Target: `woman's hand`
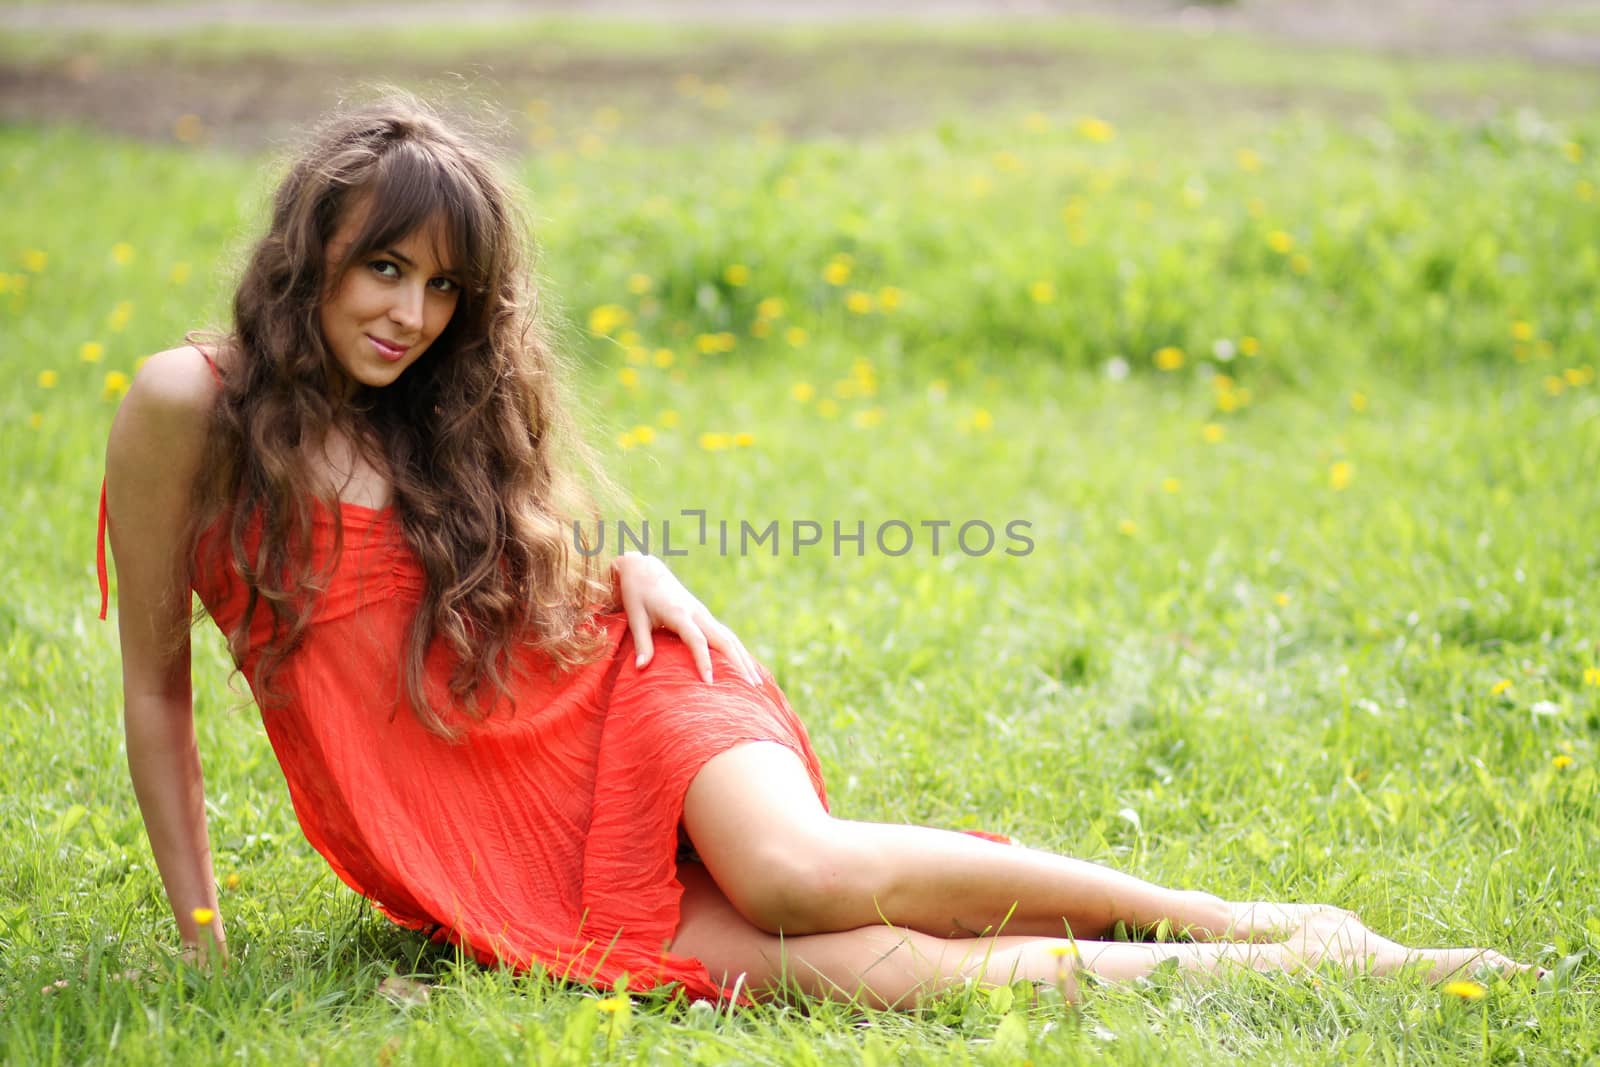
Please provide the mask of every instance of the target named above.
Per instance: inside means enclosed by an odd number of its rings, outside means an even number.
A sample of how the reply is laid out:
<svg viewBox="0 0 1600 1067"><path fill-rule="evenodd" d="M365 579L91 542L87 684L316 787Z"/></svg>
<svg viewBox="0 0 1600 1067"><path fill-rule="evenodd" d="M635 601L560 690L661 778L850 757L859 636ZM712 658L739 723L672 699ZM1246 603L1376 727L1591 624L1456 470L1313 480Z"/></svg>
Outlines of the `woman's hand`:
<svg viewBox="0 0 1600 1067"><path fill-rule="evenodd" d="M618 599L626 615L637 651L636 666L642 668L653 658L652 631L658 627L673 631L688 646L703 679L709 684L713 680L710 649L715 648L735 663L749 683L759 687L761 680L756 661L729 628L718 621L700 601L692 595L659 559L630 551L612 561L612 576Z"/></svg>

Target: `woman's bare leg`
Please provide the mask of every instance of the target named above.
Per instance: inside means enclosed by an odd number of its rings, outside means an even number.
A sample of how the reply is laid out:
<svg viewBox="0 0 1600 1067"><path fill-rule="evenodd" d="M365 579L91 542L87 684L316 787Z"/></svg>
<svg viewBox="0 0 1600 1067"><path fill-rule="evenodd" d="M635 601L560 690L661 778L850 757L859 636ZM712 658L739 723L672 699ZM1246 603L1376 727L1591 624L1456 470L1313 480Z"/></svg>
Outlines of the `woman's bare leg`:
<svg viewBox="0 0 1600 1067"><path fill-rule="evenodd" d="M1291 971L1332 961L1352 971L1388 972L1403 966L1426 963L1430 977L1438 981L1481 964L1505 970L1516 966L1496 954L1473 949L1409 950L1376 937L1348 916L1331 913L1313 918L1286 943L1264 944L1234 942L1138 944L1008 936L944 939L913 930L884 925L788 938L759 929L742 917L700 864L684 864L678 874L685 887L672 953L701 959L714 979L761 997L796 991L819 998L854 1001L882 1008L904 1008L970 980L993 986L1020 980L1054 983L1068 999L1077 999L1082 971L1110 981L1142 977L1170 959L1189 972L1214 973L1240 968L1264 971Z"/></svg>
<svg viewBox="0 0 1600 1067"><path fill-rule="evenodd" d="M712 758L693 780L686 796L683 823L700 857L739 912L760 928L793 936L888 924L943 938L1000 933L1033 936L1104 937L1120 921L1140 928L1167 921L1175 931L1201 939L1283 937L1315 910L1288 905L1234 905L1208 893L1168 889L1093 863L926 827L855 822L833 818L822 808L799 757L779 743L761 742L737 747Z"/></svg>

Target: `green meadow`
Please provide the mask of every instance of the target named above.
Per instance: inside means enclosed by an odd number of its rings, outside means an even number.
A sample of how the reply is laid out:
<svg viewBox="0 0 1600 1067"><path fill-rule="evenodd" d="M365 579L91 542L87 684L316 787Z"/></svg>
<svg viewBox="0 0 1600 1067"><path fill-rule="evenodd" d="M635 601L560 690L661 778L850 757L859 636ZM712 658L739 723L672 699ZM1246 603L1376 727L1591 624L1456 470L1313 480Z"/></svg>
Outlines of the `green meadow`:
<svg viewBox="0 0 1600 1067"><path fill-rule="evenodd" d="M479 967L386 922L339 882L301 836L258 716L208 624L196 628L196 719L233 966L219 975L185 967L126 773L115 623L96 619L95 512L108 424L141 358L225 319L231 283L274 181L274 153L212 136L203 113L150 140L64 123L0 125L0 872L0 1061L8 1063L1218 1063L1566 1063L1600 1058L1600 770L1600 340L1600 122L1574 103L1593 80L1495 61L1422 61L1051 23L1028 47L1080 51L1096 78L1082 90L974 61L921 106L838 130L806 117L849 108L847 75L823 62L814 80L747 88L692 65L705 36L562 25L592 56L649 54L660 83L607 96L596 81L501 98L540 253L542 307L573 367L581 419L625 494L610 518L672 535L672 567L772 669L811 730L841 816L994 830L1165 882L1235 897L1337 902L1407 944L1489 946L1551 969L1542 981L1475 976L1475 989L1337 974L1177 976L1089 988L1079 1005L1028 985L955 991L902 1014L802 1001L734 1012L640 992L621 1011L601 993ZM975 43L944 31L867 28L741 32L731 50L769 49L789 71L815 56L862 56L1021 46L1017 30ZM108 66L155 62L140 42L10 41L18 64L95 46ZM293 43L270 34L221 46L261 59ZM779 536L740 551L741 523ZM429 47L489 47L466 31ZM796 523L816 523L818 543L796 546Z"/></svg>

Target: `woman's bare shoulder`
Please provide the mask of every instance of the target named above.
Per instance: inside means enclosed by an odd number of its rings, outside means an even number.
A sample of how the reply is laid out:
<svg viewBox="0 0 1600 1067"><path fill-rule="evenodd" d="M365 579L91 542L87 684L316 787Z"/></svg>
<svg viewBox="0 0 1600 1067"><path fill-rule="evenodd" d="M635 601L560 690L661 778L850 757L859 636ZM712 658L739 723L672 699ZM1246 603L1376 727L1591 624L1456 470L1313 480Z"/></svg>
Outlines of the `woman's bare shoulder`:
<svg viewBox="0 0 1600 1067"><path fill-rule="evenodd" d="M194 345L186 345L156 353L144 361L135 376L126 399L173 414L188 413L204 416L210 412L215 403L218 390L216 373L205 354Z"/></svg>
<svg viewBox="0 0 1600 1067"><path fill-rule="evenodd" d="M156 353L143 362L120 406L112 430L110 449L113 461L119 452L168 453L177 450L189 454L197 452L204 439L217 398L218 386L215 374L205 355L196 347L187 345Z"/></svg>

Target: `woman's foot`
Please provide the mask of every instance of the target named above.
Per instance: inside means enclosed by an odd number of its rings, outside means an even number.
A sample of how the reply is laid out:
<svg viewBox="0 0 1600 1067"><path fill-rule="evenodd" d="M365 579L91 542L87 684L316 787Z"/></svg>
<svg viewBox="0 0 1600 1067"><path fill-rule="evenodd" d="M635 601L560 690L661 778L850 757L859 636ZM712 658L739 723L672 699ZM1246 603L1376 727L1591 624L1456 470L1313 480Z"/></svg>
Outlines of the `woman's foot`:
<svg viewBox="0 0 1600 1067"><path fill-rule="evenodd" d="M1329 910L1309 916L1303 925L1292 934L1286 943L1312 966L1331 960L1344 968L1378 974L1391 974L1412 967L1426 967L1425 976L1434 983L1465 977L1483 967L1507 975L1539 970L1532 965L1519 963L1493 950L1477 948L1416 949L1407 947L1375 933L1359 922L1352 913Z"/></svg>
<svg viewBox="0 0 1600 1067"><path fill-rule="evenodd" d="M1356 918L1353 912L1327 904L1305 904L1260 901L1256 902L1228 902L1229 918L1227 928L1217 933L1216 940L1267 942L1284 942L1316 917L1332 915L1352 919Z"/></svg>

